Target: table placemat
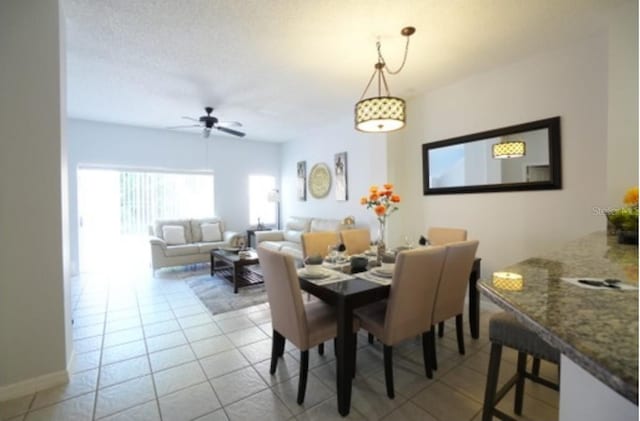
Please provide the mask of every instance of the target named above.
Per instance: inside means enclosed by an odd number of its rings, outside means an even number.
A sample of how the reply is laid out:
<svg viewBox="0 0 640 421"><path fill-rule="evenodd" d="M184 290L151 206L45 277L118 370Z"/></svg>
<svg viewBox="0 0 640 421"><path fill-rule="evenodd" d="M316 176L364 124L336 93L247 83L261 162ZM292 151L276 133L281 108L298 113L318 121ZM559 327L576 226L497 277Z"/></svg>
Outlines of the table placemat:
<svg viewBox="0 0 640 421"><path fill-rule="evenodd" d="M354 275L355 277L367 280L371 282L372 282L383 285L390 285L392 280L392 278L387 278L378 276L369 271L366 272L362 272Z"/></svg>
<svg viewBox="0 0 640 421"><path fill-rule="evenodd" d="M340 282L353 278L353 276L343 273L339 271L326 268L322 268L323 272L327 273L329 276L325 278L316 279L312 279L304 276L304 271L301 275L301 269L298 269L298 276L307 280L308 281L317 285L323 285Z"/></svg>

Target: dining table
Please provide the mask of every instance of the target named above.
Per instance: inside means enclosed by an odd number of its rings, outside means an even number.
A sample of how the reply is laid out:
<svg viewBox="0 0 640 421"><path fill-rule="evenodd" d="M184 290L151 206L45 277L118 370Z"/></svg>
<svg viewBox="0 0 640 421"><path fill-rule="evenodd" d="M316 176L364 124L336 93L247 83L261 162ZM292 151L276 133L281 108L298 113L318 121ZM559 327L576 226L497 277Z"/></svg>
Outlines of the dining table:
<svg viewBox="0 0 640 421"><path fill-rule="evenodd" d="M336 378L338 410L342 416L347 416L350 411L352 383L352 374L355 368L353 360L347 356L353 355L355 345L353 331L353 313L354 309L385 299L389 296L391 279L374 281L374 277L368 276L364 273L353 273L346 277L337 277L337 282L319 280L314 277L305 276L305 271L299 271L300 288L336 308L337 322L336 353ZM468 298L469 302L469 317L471 336L476 340L479 336L479 325L480 303L478 291L476 285L480 276L481 266L481 259L476 257L469 278ZM345 265L336 269L349 272L351 266Z"/></svg>

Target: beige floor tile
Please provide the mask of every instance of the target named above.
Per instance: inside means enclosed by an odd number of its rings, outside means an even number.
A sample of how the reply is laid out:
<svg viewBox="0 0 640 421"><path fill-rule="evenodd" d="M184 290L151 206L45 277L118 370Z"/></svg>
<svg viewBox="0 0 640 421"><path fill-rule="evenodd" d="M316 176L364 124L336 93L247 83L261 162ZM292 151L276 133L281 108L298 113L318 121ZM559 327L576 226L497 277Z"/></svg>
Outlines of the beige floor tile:
<svg viewBox="0 0 640 421"><path fill-rule="evenodd" d="M151 363L152 372L160 371L175 366L195 360L196 358L189 345L184 345L182 346L176 347L161 351L149 354L149 359Z"/></svg>
<svg viewBox="0 0 640 421"><path fill-rule="evenodd" d="M200 360L199 361L206 374L207 378L212 379L229 373L248 366L250 365L244 356L236 349L231 349Z"/></svg>
<svg viewBox="0 0 640 421"><path fill-rule="evenodd" d="M105 330L106 333L110 333L129 329L142 327L141 326L140 318L137 315L136 317L111 321L107 322Z"/></svg>
<svg viewBox="0 0 640 421"><path fill-rule="evenodd" d="M303 404L299 406L297 399L299 380L299 375L272 387L272 391L280 398L291 412L295 415L299 414L326 400L335 394L319 380L312 373L308 374L305 398Z"/></svg>
<svg viewBox="0 0 640 421"><path fill-rule="evenodd" d="M201 417L196 418L194 421L229 421L229 419L226 414L224 410L225 409L219 409L211 413L204 415Z"/></svg>
<svg viewBox="0 0 640 421"><path fill-rule="evenodd" d="M440 420L470 420L481 408L481 404L441 382L437 382L422 391L410 401Z"/></svg>
<svg viewBox="0 0 640 421"><path fill-rule="evenodd" d="M151 353L187 344L187 340L185 336L182 331L176 331L169 333L152 337L146 339L147 349Z"/></svg>
<svg viewBox="0 0 640 421"><path fill-rule="evenodd" d="M343 417L339 414L337 406L337 398L333 397L310 409L296 416L296 419L300 421L337 421L348 420L359 421L367 419L355 409L352 407L349 413L346 417Z"/></svg>
<svg viewBox="0 0 640 421"><path fill-rule="evenodd" d="M73 329L73 336L74 340L82 339L102 335L104 330L104 324L102 323L81 327L77 327Z"/></svg>
<svg viewBox="0 0 640 421"><path fill-rule="evenodd" d="M140 405L134 407L101 419L100 421L161 421L159 413L158 403L155 399L144 404Z"/></svg>
<svg viewBox="0 0 640 421"><path fill-rule="evenodd" d="M104 337L104 347L110 347L136 341L143 339L143 332L141 327L137 327L133 328L105 334Z"/></svg>
<svg viewBox="0 0 640 421"><path fill-rule="evenodd" d="M100 363L100 350L78 354L74 354L71 366L71 373L77 373L88 370L93 369L98 367Z"/></svg>
<svg viewBox="0 0 640 421"><path fill-rule="evenodd" d="M197 357L201 359L215 354L229 350L234 349L234 345L227 337L223 335L219 335L199 341L194 342L190 343L193 350Z"/></svg>
<svg viewBox="0 0 640 421"><path fill-rule="evenodd" d="M215 322L211 322L206 324L190 328L184 329L184 333L189 341L190 342L194 342L223 334L222 332Z"/></svg>
<svg viewBox="0 0 640 421"><path fill-rule="evenodd" d="M144 326L146 326L154 324L168 321L175 320L176 318L172 310L164 310L166 311L161 311L150 313L142 314L142 321Z"/></svg>
<svg viewBox="0 0 640 421"><path fill-rule="evenodd" d="M498 409L519 420L523 420L532 421L537 420L554 421L558 419L558 408L547 404L544 402L532 397L526 393L526 385L523 403L523 407L522 416L516 416L513 411L513 407L515 394L515 389L512 389L501 401L498 405Z"/></svg>
<svg viewBox="0 0 640 421"><path fill-rule="evenodd" d="M272 340L269 338L257 342L237 348L253 365L262 361L268 360L270 361L271 356L272 344Z"/></svg>
<svg viewBox="0 0 640 421"><path fill-rule="evenodd" d="M402 395L408 398L412 397L431 384L436 380L427 378L423 367L417 367L423 371L419 374L415 372L415 368L409 368L406 366L414 364L400 358L394 358L393 370L394 390L398 392ZM377 381L382 384L385 384L385 375L384 366L374 372L368 377Z"/></svg>
<svg viewBox="0 0 640 421"><path fill-rule="evenodd" d="M133 342L103 349L101 365L106 365L132 358L138 357L142 355L146 355L145 341L136 341Z"/></svg>
<svg viewBox="0 0 640 421"><path fill-rule="evenodd" d="M145 376L99 390L98 393L96 408L96 418L103 417L146 402L155 399L155 393L151 376Z"/></svg>
<svg viewBox="0 0 640 421"><path fill-rule="evenodd" d="M248 328L235 331L226 334L226 335L236 347L239 347L263 340L268 338L257 326L253 326Z"/></svg>
<svg viewBox="0 0 640 421"><path fill-rule="evenodd" d="M33 411L29 412L25 418L26 421L87 421L92 420L94 400L94 393L90 393L79 396Z"/></svg>
<svg viewBox="0 0 640 421"><path fill-rule="evenodd" d="M164 334L176 331L181 330L181 326L179 324L176 319L173 319L162 322L146 325L144 325L144 334L147 338Z"/></svg>
<svg viewBox="0 0 640 421"><path fill-rule="evenodd" d="M154 373L153 375L155 382L157 396L162 396L190 386L196 384L204 382L207 379L198 362L193 362L178 366L162 371Z"/></svg>
<svg viewBox="0 0 640 421"><path fill-rule="evenodd" d="M146 355L145 355L131 359L122 361L113 364L102 366L100 374L100 381L99 388L103 388L135 378L150 374L150 369L148 359Z"/></svg>
<svg viewBox="0 0 640 421"><path fill-rule="evenodd" d="M163 421L187 421L210 413L220 407L220 403L213 390L207 381L198 385L193 386L159 398L159 404Z"/></svg>
<svg viewBox="0 0 640 421"><path fill-rule="evenodd" d="M411 402L407 401L393 411L382 419L384 421L396 421L400 420L405 421L439 421L430 414Z"/></svg>
<svg viewBox="0 0 640 421"><path fill-rule="evenodd" d="M225 407L228 416L231 421L240 421L266 419L274 421L284 421L292 418L292 414L272 390L266 389L247 398Z"/></svg>
<svg viewBox="0 0 640 421"><path fill-rule="evenodd" d="M193 316L201 314L205 314L209 318L209 314L204 312L202 304L198 303L198 304L190 306L182 307L174 309L173 312L177 318L184 318L189 316Z"/></svg>
<svg viewBox="0 0 640 421"><path fill-rule="evenodd" d="M240 317L227 318L220 320L216 320L217 324L222 331L222 332L227 333L255 326L255 324L248 317L244 316L238 316Z"/></svg>
<svg viewBox="0 0 640 421"><path fill-rule="evenodd" d="M15 417L22 414L26 413L30 405L34 399L34 395L30 395L10 400L2 402L0 402L0 420L4 421Z"/></svg>
<svg viewBox="0 0 640 421"><path fill-rule="evenodd" d="M407 399L396 390L394 399L390 399L387 394L385 385L371 378L366 378L356 377L353 382L352 389L352 396L351 405L360 413L369 419L382 417L391 412L406 401Z"/></svg>
<svg viewBox="0 0 640 421"><path fill-rule="evenodd" d="M285 353L282 358L279 358L274 375L270 375L270 358L254 365L255 369L267 384L272 385L280 383L298 375L300 366L299 361L296 360L287 353Z"/></svg>
<svg viewBox="0 0 640 421"><path fill-rule="evenodd" d="M189 328L206 324L213 322L211 318L207 313L202 312L194 315L183 317L179 317L178 320L179 323L183 329Z"/></svg>
<svg viewBox="0 0 640 421"><path fill-rule="evenodd" d="M96 390L96 386L98 374L98 369L94 369L70 375L69 381L67 384L41 391L37 393L31 405L31 410L38 409L70 398L88 393Z"/></svg>
<svg viewBox="0 0 640 421"><path fill-rule="evenodd" d="M267 388L267 384L262 379L253 367L247 367L222 376L210 380L210 381L221 403L225 406L254 394Z"/></svg>
<svg viewBox="0 0 640 421"><path fill-rule="evenodd" d="M101 349L102 345L102 340L103 340L102 336L96 336L94 337L86 338L73 341L73 349L75 354L85 353L86 352L95 351Z"/></svg>

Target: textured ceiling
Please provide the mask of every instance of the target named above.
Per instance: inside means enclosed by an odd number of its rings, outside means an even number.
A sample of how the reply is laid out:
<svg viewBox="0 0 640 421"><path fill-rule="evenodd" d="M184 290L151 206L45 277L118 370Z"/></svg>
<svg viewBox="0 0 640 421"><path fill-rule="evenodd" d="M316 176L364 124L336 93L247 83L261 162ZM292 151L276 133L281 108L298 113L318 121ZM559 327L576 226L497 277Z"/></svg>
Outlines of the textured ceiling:
<svg viewBox="0 0 640 421"><path fill-rule="evenodd" d="M183 124L182 116L201 116L205 105L213 106L218 119L242 121L249 140L287 141L304 136L305 132L352 113L354 104L360 97L376 61L375 41L380 38L385 59L392 68L399 65L404 47L404 38L398 33L403 26L412 25L418 30L411 40L408 61L403 72L388 79L392 94L407 98L449 82L591 34L605 27L609 10L624 0L238 0L63 0L67 37L68 112L70 117L158 128Z"/></svg>

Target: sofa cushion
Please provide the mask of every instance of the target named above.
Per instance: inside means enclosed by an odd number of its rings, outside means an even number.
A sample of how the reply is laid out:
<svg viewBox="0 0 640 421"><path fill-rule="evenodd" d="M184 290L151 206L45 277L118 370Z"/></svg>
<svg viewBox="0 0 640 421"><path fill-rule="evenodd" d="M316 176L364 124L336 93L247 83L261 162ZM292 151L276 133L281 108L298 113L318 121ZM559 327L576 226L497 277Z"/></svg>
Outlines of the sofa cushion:
<svg viewBox="0 0 640 421"><path fill-rule="evenodd" d="M298 260L302 260L303 259L303 255L302 250L298 247L290 246L292 245L286 246L285 244L280 250L280 252L293 256L294 258Z"/></svg>
<svg viewBox="0 0 640 421"><path fill-rule="evenodd" d="M283 234L285 241L297 243L301 243L301 236L304 232L305 231L291 230L284 230Z"/></svg>
<svg viewBox="0 0 640 421"><path fill-rule="evenodd" d="M216 242L222 240L222 234L219 223L202 223L200 227L202 232L202 242Z"/></svg>
<svg viewBox="0 0 640 421"><path fill-rule="evenodd" d="M169 257L174 256L182 256L186 255L199 254L199 249L197 245L191 244L186 244L182 245L168 246L165 250L165 255Z"/></svg>
<svg viewBox="0 0 640 421"><path fill-rule="evenodd" d="M309 232L328 231L338 231L344 228L341 220L333 219L329 219L313 218L311 221Z"/></svg>
<svg viewBox="0 0 640 421"><path fill-rule="evenodd" d="M163 219L155 221L154 226L154 230L155 236L164 239L162 227L166 225L179 225L184 227L184 233L185 239L188 244L193 242L191 233L191 229L189 219Z"/></svg>
<svg viewBox="0 0 640 421"><path fill-rule="evenodd" d="M201 224L211 224L218 223L220 227L220 231L221 233L225 231L225 227L223 222L217 217L212 217L210 218L202 218L194 219L190 220L190 228L192 240L195 243L203 241Z"/></svg>
<svg viewBox="0 0 640 421"><path fill-rule="evenodd" d="M162 236L167 244L168 245L180 245L186 243L185 232L184 226L180 225L164 225L162 228Z"/></svg>
<svg viewBox="0 0 640 421"><path fill-rule="evenodd" d="M195 243L198 247L200 253L210 253L211 250L220 248L221 247L228 246L228 244L224 242L220 241L221 242L209 242Z"/></svg>
<svg viewBox="0 0 640 421"><path fill-rule="evenodd" d="M279 251L282 246L283 242L281 241L263 241L259 243L260 247L275 251Z"/></svg>

